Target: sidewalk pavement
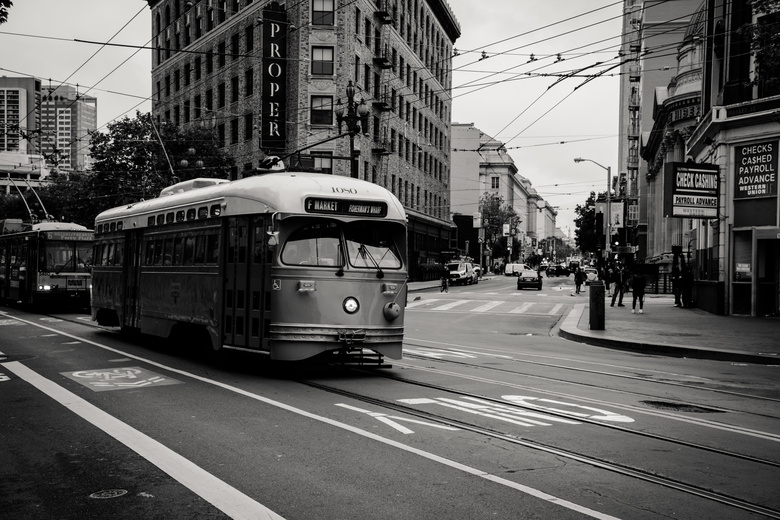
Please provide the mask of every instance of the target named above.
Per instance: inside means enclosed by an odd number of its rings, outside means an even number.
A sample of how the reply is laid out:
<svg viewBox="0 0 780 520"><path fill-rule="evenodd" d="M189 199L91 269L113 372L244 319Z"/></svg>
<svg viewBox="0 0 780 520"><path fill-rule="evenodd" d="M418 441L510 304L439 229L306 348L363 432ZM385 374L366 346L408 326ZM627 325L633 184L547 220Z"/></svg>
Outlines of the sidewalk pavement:
<svg viewBox="0 0 780 520"><path fill-rule="evenodd" d="M566 339L596 346L654 354L747 363L780 365L780 319L714 315L696 308L688 309L674 307L674 298L670 295L646 295L643 314L631 314L632 295L628 292L624 297L625 307L610 307L610 297L605 303L604 330L590 330L590 316L589 293L587 286L581 294L572 296L573 308L561 322L559 335ZM438 282L409 282L409 292L438 288Z"/></svg>

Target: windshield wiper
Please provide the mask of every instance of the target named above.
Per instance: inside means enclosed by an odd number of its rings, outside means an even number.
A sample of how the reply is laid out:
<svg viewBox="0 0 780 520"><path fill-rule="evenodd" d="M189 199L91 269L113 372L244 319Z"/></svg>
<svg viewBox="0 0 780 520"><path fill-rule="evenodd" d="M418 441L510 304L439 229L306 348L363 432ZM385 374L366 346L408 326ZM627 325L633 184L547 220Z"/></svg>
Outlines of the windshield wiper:
<svg viewBox="0 0 780 520"><path fill-rule="evenodd" d="M74 258L73 254L59 269L55 269L55 274L59 274L62 271L69 265Z"/></svg>
<svg viewBox="0 0 780 520"><path fill-rule="evenodd" d="M358 249L358 251L364 259L368 257L374 265L377 270L377 278L384 278L384 273L380 266L365 246L365 245L361 243Z"/></svg>

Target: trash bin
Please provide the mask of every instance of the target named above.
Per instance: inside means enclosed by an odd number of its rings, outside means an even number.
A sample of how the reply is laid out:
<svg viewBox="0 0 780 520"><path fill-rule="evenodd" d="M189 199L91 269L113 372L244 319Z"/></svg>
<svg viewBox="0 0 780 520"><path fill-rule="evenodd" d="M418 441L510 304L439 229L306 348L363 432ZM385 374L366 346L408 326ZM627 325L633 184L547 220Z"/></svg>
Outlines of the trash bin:
<svg viewBox="0 0 780 520"><path fill-rule="evenodd" d="M605 330L605 286L600 280L589 285L589 307L590 311L589 318L589 326L590 330Z"/></svg>

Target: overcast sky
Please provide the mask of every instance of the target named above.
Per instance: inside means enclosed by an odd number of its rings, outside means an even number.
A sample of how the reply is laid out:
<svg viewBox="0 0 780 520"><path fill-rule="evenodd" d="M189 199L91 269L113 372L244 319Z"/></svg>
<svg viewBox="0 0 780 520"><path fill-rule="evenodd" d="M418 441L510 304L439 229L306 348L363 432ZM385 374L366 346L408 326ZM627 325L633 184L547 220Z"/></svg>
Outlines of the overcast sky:
<svg viewBox="0 0 780 520"><path fill-rule="evenodd" d="M518 169L550 204L558 208L558 227L573 234L574 206L584 203L591 191L604 191L607 172L592 163L573 163L574 157L583 156L616 170L619 99L617 69L586 83L585 76L569 77L556 84L562 74L589 67L580 74L592 74L617 63L616 58L620 43L622 1L601 0L552 0L545 2L522 0L447 0L459 21L462 35L454 44L459 53L453 60L453 122L471 123L487 134L504 142ZM103 47L101 43L148 45L151 35L151 13L144 0L15 0L7 23L0 26L0 74L7 76L34 76L56 85L65 81L98 98L98 125L151 108L151 51L120 47Z"/></svg>

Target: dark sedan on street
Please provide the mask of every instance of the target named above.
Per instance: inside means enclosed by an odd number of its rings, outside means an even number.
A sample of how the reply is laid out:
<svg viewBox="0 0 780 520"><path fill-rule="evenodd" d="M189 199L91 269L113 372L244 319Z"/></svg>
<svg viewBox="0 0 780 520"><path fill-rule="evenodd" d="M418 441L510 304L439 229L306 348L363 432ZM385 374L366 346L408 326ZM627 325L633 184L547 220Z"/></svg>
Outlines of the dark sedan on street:
<svg viewBox="0 0 780 520"><path fill-rule="evenodd" d="M536 289L540 291L542 288L542 279L540 275L537 271L533 270L524 270L518 273L517 284L517 289L529 288Z"/></svg>

